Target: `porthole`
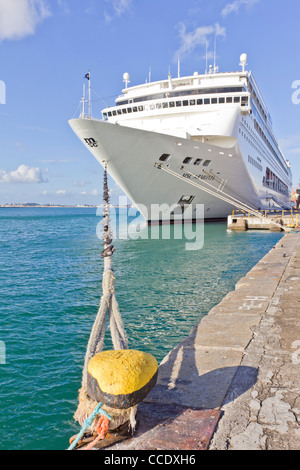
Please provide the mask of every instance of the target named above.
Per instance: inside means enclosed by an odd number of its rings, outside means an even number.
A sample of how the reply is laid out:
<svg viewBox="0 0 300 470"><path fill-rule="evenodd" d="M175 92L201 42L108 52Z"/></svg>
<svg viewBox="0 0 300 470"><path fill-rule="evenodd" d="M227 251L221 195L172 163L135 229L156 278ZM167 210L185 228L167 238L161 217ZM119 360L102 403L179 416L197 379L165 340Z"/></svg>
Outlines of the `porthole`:
<svg viewBox="0 0 300 470"><path fill-rule="evenodd" d="M160 158L158 159L161 161L165 162L169 160L171 156L170 154L162 154Z"/></svg>

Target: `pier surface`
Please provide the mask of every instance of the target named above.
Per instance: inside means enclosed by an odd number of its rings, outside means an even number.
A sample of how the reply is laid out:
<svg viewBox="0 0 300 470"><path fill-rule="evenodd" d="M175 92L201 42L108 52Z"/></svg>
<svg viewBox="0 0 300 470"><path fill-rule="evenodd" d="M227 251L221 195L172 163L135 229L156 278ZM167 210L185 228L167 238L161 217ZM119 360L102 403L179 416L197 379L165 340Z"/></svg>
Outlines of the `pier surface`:
<svg viewBox="0 0 300 470"><path fill-rule="evenodd" d="M286 234L269 253L243 278L238 282L234 291L229 293L192 331L190 335L169 353L160 365L157 385L143 403L139 405L138 414L139 424L136 434L131 438L106 449L111 450L300 450L300 233Z"/></svg>
<svg viewBox="0 0 300 470"><path fill-rule="evenodd" d="M300 210L293 209L289 211L279 210L262 211L261 214L254 215L242 213L235 213L235 210L227 219L227 225L230 230L236 230L240 231L251 230L259 230L282 231L289 228L296 229L300 228Z"/></svg>

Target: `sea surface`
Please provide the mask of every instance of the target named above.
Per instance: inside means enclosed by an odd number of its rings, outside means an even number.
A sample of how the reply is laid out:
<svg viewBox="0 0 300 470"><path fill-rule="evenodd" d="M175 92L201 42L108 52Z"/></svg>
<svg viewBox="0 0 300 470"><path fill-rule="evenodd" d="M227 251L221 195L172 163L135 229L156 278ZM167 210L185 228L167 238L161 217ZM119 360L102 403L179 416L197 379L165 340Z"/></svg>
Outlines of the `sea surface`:
<svg viewBox="0 0 300 470"><path fill-rule="evenodd" d="M103 261L101 257L102 246L98 236L101 231L101 215L96 215L96 209L78 208L0 208L0 450L46 450L67 448L69 437L78 432L79 428L73 417L77 404L77 393L80 386L85 350L98 308L102 290ZM252 231L239 233L229 232L224 222L204 224L204 248L196 250L186 250L186 239L182 236L183 228L171 227L169 240L160 232L151 238L150 228L143 229L140 236L125 238L126 210L124 218L112 213L112 222L120 232L114 243L116 249L112 260L116 278L116 294L131 348L151 352L160 362L169 351L187 335L190 331L235 285L283 236L279 233ZM111 349L110 334L107 330L105 349ZM128 222L137 220L132 216Z"/></svg>

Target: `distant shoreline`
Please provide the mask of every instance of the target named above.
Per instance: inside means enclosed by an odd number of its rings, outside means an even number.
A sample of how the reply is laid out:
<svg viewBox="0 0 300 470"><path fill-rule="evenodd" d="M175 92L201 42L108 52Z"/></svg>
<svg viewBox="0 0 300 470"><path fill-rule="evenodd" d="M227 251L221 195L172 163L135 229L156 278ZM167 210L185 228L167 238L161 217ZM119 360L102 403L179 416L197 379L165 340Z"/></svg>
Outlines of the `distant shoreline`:
<svg viewBox="0 0 300 470"><path fill-rule="evenodd" d="M34 204L11 204L1 205L0 203L0 209L3 208L17 208L15 209L22 208L78 208L82 209L87 208L85 209L98 208L103 208L103 205L54 205L48 204L44 205ZM110 207L121 208L128 208L133 207L130 205L126 206L110 205Z"/></svg>
<svg viewBox="0 0 300 470"><path fill-rule="evenodd" d="M9 204L5 205L0 205L0 208L92 208L103 207L101 206L91 206L81 205L83 206L77 205L39 205L37 204L33 205L27 204L29 205L17 204Z"/></svg>

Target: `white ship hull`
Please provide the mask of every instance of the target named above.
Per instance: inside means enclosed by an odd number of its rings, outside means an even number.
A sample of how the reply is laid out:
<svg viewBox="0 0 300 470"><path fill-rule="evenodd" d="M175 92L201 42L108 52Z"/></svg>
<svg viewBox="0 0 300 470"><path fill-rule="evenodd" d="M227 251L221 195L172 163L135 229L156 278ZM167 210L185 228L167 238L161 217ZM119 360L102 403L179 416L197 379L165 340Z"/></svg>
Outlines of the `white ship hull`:
<svg viewBox="0 0 300 470"><path fill-rule="evenodd" d="M116 101L116 106L107 108L102 111L103 120L92 119L89 104L89 115L85 115L85 99L80 119L72 119L69 123L79 138L100 163L107 162L109 173L115 181L148 221L183 219L183 205L187 207L191 220L225 218L235 209L243 204L255 210L272 207L287 208L290 203L292 176L290 166L280 150L272 129L272 121L252 74L244 70L247 56L241 55L242 72L198 74L191 76L148 83L128 88L129 75L125 74L126 87ZM197 212L201 205L203 212ZM157 206L161 208L159 214Z"/></svg>
<svg viewBox="0 0 300 470"><path fill-rule="evenodd" d="M158 169L155 165L163 153L172 155L170 168L183 175L185 171L179 170L184 159L188 156L194 159L201 158L204 162L208 159L212 161L205 174L201 172L201 167L192 167L192 172L206 179L218 189L222 183L206 174L217 175L225 184L224 191L228 194L249 205L254 208L263 208L263 198L267 193L255 185L255 181L251 176L241 153L240 147L237 139L231 148L216 146L163 134L126 127L93 119L73 119L69 123L76 134L94 156L102 165L107 161L109 174L141 212L146 220L153 220L153 212L152 205L165 205L170 207L177 203L184 196L193 196L193 218L196 218L196 204L204 205L204 219L219 219L227 217L236 206L225 202L190 185L188 181L178 179ZM170 216L170 212L166 206L165 212L161 213L159 218L166 219ZM91 138L96 142L95 147L88 144ZM182 215L178 213L173 217L181 219ZM196 183L206 185L195 179Z"/></svg>

